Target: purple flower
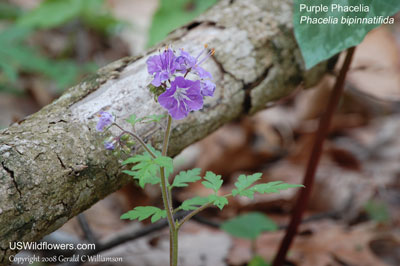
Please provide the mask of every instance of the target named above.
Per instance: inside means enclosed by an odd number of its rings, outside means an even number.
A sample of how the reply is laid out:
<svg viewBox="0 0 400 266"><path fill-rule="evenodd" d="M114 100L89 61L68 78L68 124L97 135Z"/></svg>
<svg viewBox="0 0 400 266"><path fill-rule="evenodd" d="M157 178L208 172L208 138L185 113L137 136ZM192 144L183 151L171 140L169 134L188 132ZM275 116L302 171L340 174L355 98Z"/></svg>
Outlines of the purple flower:
<svg viewBox="0 0 400 266"><path fill-rule="evenodd" d="M200 66L203 62L205 62L208 58L214 54L215 50L213 49L210 51L201 59L201 57L207 50L207 45L206 45L202 52L196 57L191 56L188 52L181 50L180 56L176 58L177 68L177 70L183 73L185 73L190 70L194 72L196 74L202 79L212 79L212 77L211 73L210 73Z"/></svg>
<svg viewBox="0 0 400 266"><path fill-rule="evenodd" d="M201 94L204 96L213 96L216 86L214 83L209 80L203 80L200 82Z"/></svg>
<svg viewBox="0 0 400 266"><path fill-rule="evenodd" d="M114 150L115 148L115 142L113 141L110 142L106 141L105 140L104 145L105 149L110 150Z"/></svg>
<svg viewBox="0 0 400 266"><path fill-rule="evenodd" d="M161 85L161 83L171 78L175 72L177 68L176 57L174 53L171 49L166 49L158 55L151 56L147 61L148 73L152 75L155 74L153 79L152 84L157 87Z"/></svg>
<svg viewBox="0 0 400 266"><path fill-rule="evenodd" d="M100 118L96 126L96 130L100 132L102 132L104 129L106 127L114 122L114 118L113 117L110 113L102 111L102 112L99 113Z"/></svg>
<svg viewBox="0 0 400 266"><path fill-rule="evenodd" d="M172 118L176 120L179 120L187 116L189 112L201 109L203 105L203 97L201 93L200 81L193 81L187 80L182 77L176 77L174 81L171 82L171 87L158 97L158 101L163 108L167 109Z"/></svg>
<svg viewBox="0 0 400 266"><path fill-rule="evenodd" d="M177 68L178 71L184 72L192 68L196 65L197 61L196 58L193 57L187 52L182 49L180 52L180 56L176 58L176 61L178 65Z"/></svg>

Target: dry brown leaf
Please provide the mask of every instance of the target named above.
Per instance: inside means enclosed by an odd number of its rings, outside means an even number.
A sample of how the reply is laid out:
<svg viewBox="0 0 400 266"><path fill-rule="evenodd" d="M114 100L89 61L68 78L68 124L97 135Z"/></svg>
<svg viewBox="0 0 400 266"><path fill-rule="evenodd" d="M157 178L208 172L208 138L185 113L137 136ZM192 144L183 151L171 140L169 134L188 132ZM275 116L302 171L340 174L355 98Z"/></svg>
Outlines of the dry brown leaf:
<svg viewBox="0 0 400 266"><path fill-rule="evenodd" d="M370 243L383 235L387 235L387 232L380 232L375 224L369 223L363 224L350 228L340 224L329 221L320 221L301 226L300 233L295 239L288 254L288 260L297 266L321 266L344 265L371 266L384 266L386 265L378 256L374 254L370 247ZM256 244L256 252L266 259L267 261L271 261L277 250L280 242L283 236L283 231L264 234L257 239ZM251 245L242 241L235 241L227 261L233 265L242 265L248 261L251 256L244 250Z"/></svg>

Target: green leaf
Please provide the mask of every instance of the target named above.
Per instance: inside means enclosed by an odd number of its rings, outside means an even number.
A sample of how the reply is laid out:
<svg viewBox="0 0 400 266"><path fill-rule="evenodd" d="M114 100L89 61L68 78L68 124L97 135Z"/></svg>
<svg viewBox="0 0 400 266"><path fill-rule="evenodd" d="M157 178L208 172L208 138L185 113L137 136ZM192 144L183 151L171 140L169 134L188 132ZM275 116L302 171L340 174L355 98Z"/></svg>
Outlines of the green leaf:
<svg viewBox="0 0 400 266"><path fill-rule="evenodd" d="M202 184L207 188L213 189L215 192L216 194L218 190L219 190L223 183L223 180L221 180L221 176L219 175L217 175L212 172L208 171L205 176L204 179L207 181L203 181Z"/></svg>
<svg viewBox="0 0 400 266"><path fill-rule="evenodd" d="M151 115L143 117L142 119L144 123L158 122L162 121L160 120L166 116L163 114L159 114L161 115Z"/></svg>
<svg viewBox="0 0 400 266"><path fill-rule="evenodd" d="M18 76L17 69L9 63L3 62L5 61L0 61L0 71L2 71L7 78L13 83L15 83L17 80Z"/></svg>
<svg viewBox="0 0 400 266"><path fill-rule="evenodd" d="M202 13L217 2L217 0L159 0L159 7L155 14L154 14L149 34L148 46L151 46L164 39L168 33L177 28L189 22Z"/></svg>
<svg viewBox="0 0 400 266"><path fill-rule="evenodd" d="M381 201L375 200L370 200L365 204L364 208L370 218L371 219L377 222L385 222L389 221L390 216L389 213L387 206Z"/></svg>
<svg viewBox="0 0 400 266"><path fill-rule="evenodd" d="M135 207L133 210L129 211L121 216L120 219L127 219L134 220L139 219L137 220L141 221L150 217L151 215L151 222L155 222L162 218L166 218L166 211L152 206L138 206L140 207Z"/></svg>
<svg viewBox="0 0 400 266"><path fill-rule="evenodd" d="M32 32L32 30L24 27L18 27L14 25L14 26L9 27L4 29L0 32L0 43L3 44L15 44L16 42L20 42L25 40Z"/></svg>
<svg viewBox="0 0 400 266"><path fill-rule="evenodd" d="M262 194L271 193L278 193L282 190L287 190L285 189L300 187L304 187L303 185L293 184L284 183L281 181L275 181L271 182L262 184L258 184L252 187L251 188L252 191L257 192Z"/></svg>
<svg viewBox="0 0 400 266"><path fill-rule="evenodd" d="M129 158L121 163L124 165L132 163L136 164L130 169L133 171L126 170L122 171L125 173L132 176L139 181L139 184L143 189L146 184L156 184L160 183L160 179L157 175L159 171L159 167L153 160L150 154L146 153L142 154L139 154Z"/></svg>
<svg viewBox="0 0 400 266"><path fill-rule="evenodd" d="M187 187L188 185L187 183L195 182L201 179L200 175L201 169L199 168L194 168L194 169L186 171L182 171L177 175L176 175L172 184L171 187Z"/></svg>
<svg viewBox="0 0 400 266"><path fill-rule="evenodd" d="M254 256L248 264L248 266L271 266L271 264L267 263L261 256L257 255L255 256Z"/></svg>
<svg viewBox="0 0 400 266"><path fill-rule="evenodd" d="M79 15L82 7L81 2L85 2L80 0L45 0L36 8L22 16L21 16L17 22L18 25L27 27L36 28L43 28L43 29L55 27L65 23L71 20Z"/></svg>
<svg viewBox="0 0 400 266"><path fill-rule="evenodd" d="M252 199L253 199L254 192L250 191L252 190L247 190L247 188L260 179L262 175L262 173L255 173L255 174L247 176L243 175L240 175L237 182L235 182L235 186L237 189L232 190L232 195L234 196L239 195L248 197Z"/></svg>
<svg viewBox="0 0 400 266"><path fill-rule="evenodd" d="M191 210L195 210L199 207L209 202L209 199L206 197L196 197L186 200L181 204L180 208L187 211Z"/></svg>
<svg viewBox="0 0 400 266"><path fill-rule="evenodd" d="M105 33L112 33L123 23L112 16L111 12L109 12L104 4L104 0L45 0L36 8L22 16L17 21L17 25L32 28L48 29L60 26L74 19L79 18L88 26L92 29Z"/></svg>
<svg viewBox="0 0 400 266"><path fill-rule="evenodd" d="M211 202L220 209L222 210L224 206L228 204L228 201L226 197L222 196L220 196L212 194L213 195L209 195L208 198L209 202Z"/></svg>
<svg viewBox="0 0 400 266"><path fill-rule="evenodd" d="M81 16L85 24L94 29L101 32L108 34L114 33L119 27L124 25L125 23L120 21L114 17L110 11L106 7L104 0L85 0L80 2L82 3L81 12L80 16Z"/></svg>
<svg viewBox="0 0 400 266"><path fill-rule="evenodd" d="M133 171L126 170L123 172L132 176L139 181L139 185L143 188L147 184L156 184L160 183L160 179L158 176L160 167L164 167L166 176L167 178L173 171L173 161L171 157L161 156L161 153L150 146L147 147L158 157L154 158L147 152L142 153L144 154L138 154L131 157L122 162L122 166L123 165L134 163L135 165L130 169Z"/></svg>
<svg viewBox="0 0 400 266"><path fill-rule="evenodd" d="M169 176L173 171L173 159L169 157L165 156L158 156L154 161L157 165L164 168L165 171L165 175L167 179Z"/></svg>
<svg viewBox="0 0 400 266"><path fill-rule="evenodd" d="M363 18L372 19L376 17L382 16L386 17L394 14L400 10L400 0L387 0L381 1L365 0L361 1L357 0L315 0L311 2L300 0L294 0L294 30L296 38L301 50L307 68L310 68L322 61L329 58L345 49L359 44L368 32L381 24L370 24L366 23L346 25L341 23L342 17L347 18ZM358 6L361 4L369 7L369 12L348 12L332 10L331 4L339 4L343 6ZM313 18L321 19L338 18L338 24L330 23L326 24L320 23L316 24L308 23L301 23L301 18L306 16ZM313 12L308 12L304 9L300 11L300 4L311 6L328 6L328 12L320 12L316 14Z"/></svg>
<svg viewBox="0 0 400 266"><path fill-rule="evenodd" d="M122 162L122 165L124 165L132 163L136 163L144 161L152 160L152 157L146 152L142 154L137 154L132 157L129 158Z"/></svg>
<svg viewBox="0 0 400 266"><path fill-rule="evenodd" d="M0 19L2 20L4 19L9 20L13 20L15 19L22 14L22 12L20 8L14 5L6 3L0 3Z"/></svg>
<svg viewBox="0 0 400 266"><path fill-rule="evenodd" d="M80 72L84 73L86 66L80 67L71 60L52 60L47 58L36 50L35 49L24 44L24 40L28 37L31 31L20 27L12 27L0 32L0 62L7 62L8 69L2 66L3 71L7 71L7 82L14 83L15 77L14 75L18 75L20 71L42 75L47 77L56 82L58 88L63 88L70 85L76 81Z"/></svg>
<svg viewBox="0 0 400 266"><path fill-rule="evenodd" d="M151 115L140 118L136 118L138 117L134 114L132 114L126 121L132 125L133 126L137 123L141 122L146 123L156 122L160 122L163 117L165 117L166 116L162 114L160 115Z"/></svg>
<svg viewBox="0 0 400 266"><path fill-rule="evenodd" d="M121 172L131 176L139 181L139 184L143 189L146 184L152 184L152 185L160 183L160 179L158 176L152 175L143 175L141 176L139 171L124 170Z"/></svg>
<svg viewBox="0 0 400 266"><path fill-rule="evenodd" d="M277 227L276 223L269 218L265 214L257 212L251 212L246 214L240 215L232 219L225 222L221 225L221 229L225 231L235 237L255 240L262 232L271 231L276 231L278 227Z"/></svg>
<svg viewBox="0 0 400 266"><path fill-rule="evenodd" d="M138 122L137 117L135 114L131 114L133 115L130 115L128 119L126 119L126 122L130 123L133 127L137 122Z"/></svg>
<svg viewBox="0 0 400 266"><path fill-rule="evenodd" d="M165 156L158 156L158 157L154 159L154 162L158 165L165 168L173 168L173 159L169 157Z"/></svg>

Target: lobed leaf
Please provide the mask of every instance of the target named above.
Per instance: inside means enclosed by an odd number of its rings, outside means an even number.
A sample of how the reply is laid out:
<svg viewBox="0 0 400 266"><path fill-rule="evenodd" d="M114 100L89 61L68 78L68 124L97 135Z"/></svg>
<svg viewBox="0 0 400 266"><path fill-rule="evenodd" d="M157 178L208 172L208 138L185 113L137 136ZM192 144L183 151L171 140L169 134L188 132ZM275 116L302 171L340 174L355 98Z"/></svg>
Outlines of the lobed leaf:
<svg viewBox="0 0 400 266"><path fill-rule="evenodd" d="M204 179L207 181L203 181L202 184L207 188L213 189L215 192L216 194L218 190L219 190L223 183L223 180L222 180L220 175L217 175L212 172L208 171L205 176Z"/></svg>
<svg viewBox="0 0 400 266"><path fill-rule="evenodd" d="M165 115L164 114L158 115L153 115L145 116L141 118L136 118L138 117L134 114L131 114L128 119L125 120L133 126L137 123L143 122L142 123L160 122L163 117L165 117Z"/></svg>
<svg viewBox="0 0 400 266"><path fill-rule="evenodd" d="M139 219L137 220L141 221L150 217L151 215L151 222L155 222L162 218L166 218L166 211L152 206L138 206L140 207L135 207L133 210L129 211L121 216L120 219L127 219L134 220Z"/></svg>
<svg viewBox="0 0 400 266"><path fill-rule="evenodd" d="M122 162L122 165L124 165L132 163L136 163L144 161L150 160L152 159L150 155L147 153L143 153L145 154L137 154L132 157L129 158Z"/></svg>
<svg viewBox="0 0 400 266"><path fill-rule="evenodd" d="M132 176L139 181L139 184L143 189L146 184L156 184L160 183L160 179L157 175L159 170L159 166L154 162L152 157L147 153L139 154L129 158L121 163L124 165L132 163L136 163L131 169L122 171L127 174Z"/></svg>
<svg viewBox="0 0 400 266"><path fill-rule="evenodd" d="M201 169L199 168L194 168L194 169L186 171L182 171L177 175L176 175L172 184L171 187L186 187L189 185L186 183L190 183L195 182L201 179L200 175Z"/></svg>
<svg viewBox="0 0 400 266"><path fill-rule="evenodd" d="M129 116L127 120L126 118L126 122L130 123L133 127L138 121L137 116L134 114L133 114Z"/></svg>
<svg viewBox="0 0 400 266"><path fill-rule="evenodd" d="M165 177L168 178L171 173L172 175L173 169L173 159L169 157L165 156L158 156L158 157L154 159L154 163L159 166L164 168L165 173Z"/></svg>
<svg viewBox="0 0 400 266"><path fill-rule="evenodd" d="M222 210L224 206L228 204L228 201L226 197L222 196L220 196L212 194L208 196L208 200L220 209Z"/></svg>
<svg viewBox="0 0 400 266"><path fill-rule="evenodd" d="M166 116L163 114L157 115L153 114L155 115L151 115L143 117L142 119L144 122L145 123L158 122L162 121L160 120Z"/></svg>
<svg viewBox="0 0 400 266"><path fill-rule="evenodd" d="M209 199L206 197L195 197L184 201L181 205L180 208L187 211L190 210L195 210L199 207L209 202Z"/></svg>
<svg viewBox="0 0 400 266"><path fill-rule="evenodd" d="M247 175L240 175L237 182L235 182L235 185L236 189L232 190L232 195L234 196L239 195L248 197L252 199L254 198L254 192L250 190L246 189L261 178L262 174L263 173L254 173L256 174L245 176Z"/></svg>
<svg viewBox="0 0 400 266"><path fill-rule="evenodd" d="M251 188L252 191L257 192L262 194L271 193L278 193L282 190L287 190L285 189L300 187L304 187L303 185L293 184L284 183L281 181L275 181L271 182L263 184L258 184L252 187Z"/></svg>

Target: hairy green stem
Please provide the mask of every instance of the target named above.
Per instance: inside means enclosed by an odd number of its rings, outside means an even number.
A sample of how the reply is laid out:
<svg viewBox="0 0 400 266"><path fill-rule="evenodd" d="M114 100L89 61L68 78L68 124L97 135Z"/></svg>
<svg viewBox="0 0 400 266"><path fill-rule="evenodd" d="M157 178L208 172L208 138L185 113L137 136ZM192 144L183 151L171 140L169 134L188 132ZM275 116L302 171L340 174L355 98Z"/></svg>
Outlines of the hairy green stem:
<svg viewBox="0 0 400 266"><path fill-rule="evenodd" d="M173 253L172 264L173 266L177 266L178 264L178 231L176 228L173 232L172 238L173 246Z"/></svg>
<svg viewBox="0 0 400 266"><path fill-rule="evenodd" d="M170 265L173 264L174 256L174 245L173 236L174 232L171 227L169 231L169 241L170 247L169 251L170 261Z"/></svg>
<svg viewBox="0 0 400 266"><path fill-rule="evenodd" d="M169 182L166 176L164 167L160 167L161 183L161 187L162 197L164 205L167 215L167 219L169 224L170 230L170 265L177 266L178 247L177 246L177 230L176 228L172 210L172 199L170 191L168 188L169 186ZM163 142L162 156L167 156L172 120L171 116L168 116L168 120Z"/></svg>
<svg viewBox="0 0 400 266"><path fill-rule="evenodd" d="M122 127L115 123L111 124L114 125L119 128L122 132L122 134L128 134L135 138L143 147L153 158L155 158L157 157L149 148L146 144L139 136L132 132L126 130L122 128Z"/></svg>
<svg viewBox="0 0 400 266"><path fill-rule="evenodd" d="M172 118L169 114L168 116L167 127L165 133L163 143L162 154L163 156L167 156L168 147L169 143L170 134L172 121ZM168 180L166 180L168 185L168 189L166 190L167 194L167 197L172 211L173 206L172 205L172 198L171 191Z"/></svg>
<svg viewBox="0 0 400 266"><path fill-rule="evenodd" d="M203 205L197 209L193 211L184 217L181 221L177 223L176 229L179 230L182 225L194 216L196 215L207 208L212 206L213 204L214 203L210 202ZM225 195L222 197L227 197L227 198L232 196L232 194L230 193Z"/></svg>
<svg viewBox="0 0 400 266"><path fill-rule="evenodd" d="M197 209L193 211L186 216L179 222L177 226L177 230L179 230L182 225L194 216L205 209L212 206L214 204L212 203L206 203Z"/></svg>
<svg viewBox="0 0 400 266"><path fill-rule="evenodd" d="M175 252L174 248L175 244L173 240L173 238L171 242L171 234L173 235L176 230L173 216L169 202L167 194L167 187L166 182L165 171L163 167L160 167L161 181L161 189L164 208L166 210L167 218L170 229L170 244L172 241L172 246L170 246L170 255L172 255L172 257L170 263L174 260L174 256L173 255Z"/></svg>

